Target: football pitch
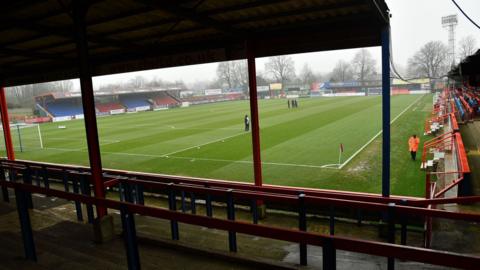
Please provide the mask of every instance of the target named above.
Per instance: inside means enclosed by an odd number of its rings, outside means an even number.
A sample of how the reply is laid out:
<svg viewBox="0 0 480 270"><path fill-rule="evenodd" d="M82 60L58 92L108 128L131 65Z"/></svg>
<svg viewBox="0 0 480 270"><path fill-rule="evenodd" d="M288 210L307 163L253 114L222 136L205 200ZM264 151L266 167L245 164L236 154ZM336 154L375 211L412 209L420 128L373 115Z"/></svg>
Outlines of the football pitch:
<svg viewBox="0 0 480 270"><path fill-rule="evenodd" d="M381 193L381 96L359 97L304 98L299 100L299 108L288 109L286 100L259 100L263 178L265 183L272 184ZM209 104L159 111L134 113L97 118L103 166L108 168L221 179L249 182L253 182L251 133L244 131L243 118L249 111L249 102L245 100ZM391 115L392 120L391 141L391 194L418 196L423 196L425 174L419 170L420 161L410 161L407 146L408 137L412 134L423 135L423 122L431 109L432 99L430 95L402 95L392 97ZM40 149L35 127L20 130L23 152L19 151L18 131L12 131L17 158L47 162L88 165L88 158L83 119L65 122L40 124L44 148ZM339 163L340 143L345 148ZM427 138L420 136L422 142Z"/></svg>

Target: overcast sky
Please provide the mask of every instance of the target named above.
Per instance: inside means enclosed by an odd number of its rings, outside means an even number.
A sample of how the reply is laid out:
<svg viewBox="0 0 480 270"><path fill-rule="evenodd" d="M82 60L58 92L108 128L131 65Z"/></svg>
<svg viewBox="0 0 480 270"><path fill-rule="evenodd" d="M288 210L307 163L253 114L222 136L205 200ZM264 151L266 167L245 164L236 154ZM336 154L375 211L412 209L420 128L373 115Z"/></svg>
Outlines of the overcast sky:
<svg viewBox="0 0 480 270"><path fill-rule="evenodd" d="M395 64L401 67L406 66L407 60L424 44L432 40L440 40L447 44L448 40L447 30L442 28L441 21L442 16L458 14L458 25L456 29L456 37L457 43L463 36L472 35L477 39L477 47L480 43L480 30L468 21L453 4L451 0L386 0L392 15L391 22L393 54ZM97 77L93 80L95 88L108 83L125 82L138 75L151 79L156 76L161 79L167 81L183 80L190 85L197 81L212 80L216 77L216 63L145 71ZM357 49L350 50L342 50L292 55L298 73L306 62L315 72L328 73L339 59L350 61ZM456 0L463 9L475 22L480 23L480 0ZM377 60L377 67L380 68L380 47L374 47L369 49ZM266 58L258 58L257 63L257 72L263 72ZM75 80L75 88L79 89L78 80Z"/></svg>

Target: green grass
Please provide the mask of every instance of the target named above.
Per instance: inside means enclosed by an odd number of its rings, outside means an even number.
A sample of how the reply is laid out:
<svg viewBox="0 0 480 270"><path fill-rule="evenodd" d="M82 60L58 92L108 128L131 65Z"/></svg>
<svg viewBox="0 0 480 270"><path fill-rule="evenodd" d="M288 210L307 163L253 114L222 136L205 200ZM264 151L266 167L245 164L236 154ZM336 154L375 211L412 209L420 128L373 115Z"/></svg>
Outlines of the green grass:
<svg viewBox="0 0 480 270"><path fill-rule="evenodd" d="M347 97L300 99L300 108L288 110L285 100L263 100L259 102L264 183L380 193L381 189L381 135L340 170L321 167L324 165L338 163L339 144L343 143L345 149L342 162L352 155L381 130L381 97ZM251 134L243 131L243 116L249 113L249 101L234 101L161 111L111 116L97 118L99 130L103 167L110 168L253 182ZM420 163L410 161L406 142L411 133L422 134L424 120L431 106L431 96L392 96L392 119L414 102L417 102L392 124L392 155L391 189L393 194L417 196L424 196L424 175L419 169ZM88 159L83 120L77 120L68 122L41 124L45 149L38 149L36 129L21 129L24 152L17 151L17 158L51 162L87 165ZM14 144L18 148L18 134L13 131ZM66 129L59 129L59 125L65 125Z"/></svg>

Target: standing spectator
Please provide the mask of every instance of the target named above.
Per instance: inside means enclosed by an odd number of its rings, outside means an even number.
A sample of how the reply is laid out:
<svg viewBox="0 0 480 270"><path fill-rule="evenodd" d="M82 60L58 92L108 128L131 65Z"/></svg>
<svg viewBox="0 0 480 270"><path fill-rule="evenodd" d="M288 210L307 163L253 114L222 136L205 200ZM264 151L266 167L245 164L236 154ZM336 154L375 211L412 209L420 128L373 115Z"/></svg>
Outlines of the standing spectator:
<svg viewBox="0 0 480 270"><path fill-rule="evenodd" d="M291 100L287 99L287 103L289 110L291 106L290 101Z"/></svg>
<svg viewBox="0 0 480 270"><path fill-rule="evenodd" d="M249 131L250 121L248 115L245 115L244 120L245 127L245 131Z"/></svg>
<svg viewBox="0 0 480 270"><path fill-rule="evenodd" d="M408 142L409 146L409 150L411 155L412 160L414 160L415 162L416 157L416 153L418 149L419 141L420 143L419 137L418 139L414 133L409 139Z"/></svg>

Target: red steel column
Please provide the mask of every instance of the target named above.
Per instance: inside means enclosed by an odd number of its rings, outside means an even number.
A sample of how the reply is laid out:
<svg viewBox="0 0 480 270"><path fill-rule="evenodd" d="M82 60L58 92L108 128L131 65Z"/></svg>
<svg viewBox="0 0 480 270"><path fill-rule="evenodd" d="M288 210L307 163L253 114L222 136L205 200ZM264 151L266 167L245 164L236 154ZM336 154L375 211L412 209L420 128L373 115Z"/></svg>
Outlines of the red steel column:
<svg viewBox="0 0 480 270"><path fill-rule="evenodd" d="M79 74L85 125L91 174L94 187L95 196L98 198L105 198L105 193L102 176L102 166L97 127L93 88L90 66L88 55L88 44L87 40L85 19L88 8L87 4L82 1L74 1L73 6L73 16L75 23L76 44L78 56L79 68ZM100 218L106 215L106 208L97 206L97 216Z"/></svg>
<svg viewBox="0 0 480 270"><path fill-rule="evenodd" d="M249 85L250 107L250 111L252 131L253 160L255 185L258 186L262 186L262 172L261 157L260 142L259 123L258 110L257 93L256 76L256 72L255 55L251 43L247 41L246 46L247 57L248 71Z"/></svg>
<svg viewBox="0 0 480 270"><path fill-rule="evenodd" d="M15 160L15 156L14 151L11 135L9 123L8 111L5 93L5 89L4 87L0 87L0 110L2 123L3 127L4 137L7 155L8 160Z"/></svg>

